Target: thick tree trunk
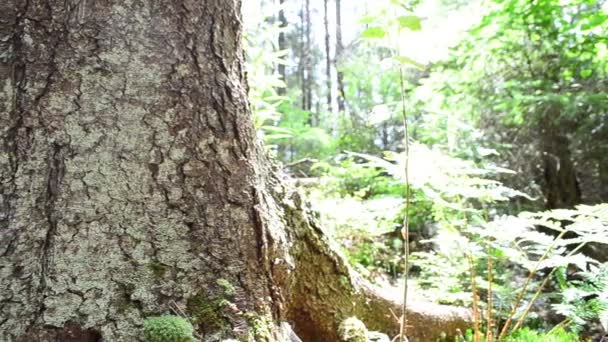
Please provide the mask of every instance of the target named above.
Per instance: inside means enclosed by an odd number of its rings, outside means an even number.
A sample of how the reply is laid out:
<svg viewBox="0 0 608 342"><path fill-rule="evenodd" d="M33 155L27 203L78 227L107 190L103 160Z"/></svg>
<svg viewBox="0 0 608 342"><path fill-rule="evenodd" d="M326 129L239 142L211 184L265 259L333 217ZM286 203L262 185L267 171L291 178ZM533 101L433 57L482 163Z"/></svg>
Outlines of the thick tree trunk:
<svg viewBox="0 0 608 342"><path fill-rule="evenodd" d="M201 308L194 305L220 296L217 279L225 279L237 289L233 302L239 312L271 317L280 307L278 287L266 271L271 265L269 239L278 240L265 218L265 162L257 146L247 105L240 41L239 5L232 1L60 1L14 1L2 2L3 37L9 38L9 58L2 66L2 150L0 164L2 222L0 297L1 340L45 341L65 333L61 327L89 329L88 336L102 335L106 341L135 340L144 315L167 312L174 302L195 318ZM237 336L247 336L250 323L243 315L225 311L222 323L198 321L202 332L223 329Z"/></svg>
<svg viewBox="0 0 608 342"><path fill-rule="evenodd" d="M144 317L180 309L195 323L198 333L208 342L230 337L248 340L282 341L288 339L283 321L290 321L307 341L333 341L339 320L356 313L371 324L394 332L395 324L386 313L390 302L373 293L355 277L302 209L298 196L282 186L258 144L247 104L240 38L239 1L214 0L146 1L72 1L11 0L0 3L0 238L0 341L140 341ZM426 328L444 316L423 314L415 334L430 336ZM461 326L465 321L451 315L444 321ZM226 281L235 291L229 296L223 289ZM454 326L442 325L450 333ZM259 328L262 321L269 329Z"/></svg>

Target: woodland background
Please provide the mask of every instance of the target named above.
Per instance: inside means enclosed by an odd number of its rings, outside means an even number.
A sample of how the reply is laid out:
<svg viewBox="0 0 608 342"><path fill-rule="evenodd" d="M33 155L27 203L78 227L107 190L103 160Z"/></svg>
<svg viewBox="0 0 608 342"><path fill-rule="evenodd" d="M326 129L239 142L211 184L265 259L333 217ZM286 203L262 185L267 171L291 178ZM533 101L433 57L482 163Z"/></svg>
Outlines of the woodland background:
<svg viewBox="0 0 608 342"><path fill-rule="evenodd" d="M328 234L334 237L353 266L371 280L397 291L404 272L402 231L406 210L404 197L409 196L408 216L410 236L410 296L446 303L471 306L478 312L479 330L466 339L498 337L505 325L527 326L518 340L549 340L541 333L563 328L574 333L569 338L565 332L557 341L597 336L606 328L608 293L608 246L608 195L608 4L601 0L401 1L397 0L353 1L330 0L272 1L249 0L244 4L250 97L259 133L269 150L307 193Z"/></svg>

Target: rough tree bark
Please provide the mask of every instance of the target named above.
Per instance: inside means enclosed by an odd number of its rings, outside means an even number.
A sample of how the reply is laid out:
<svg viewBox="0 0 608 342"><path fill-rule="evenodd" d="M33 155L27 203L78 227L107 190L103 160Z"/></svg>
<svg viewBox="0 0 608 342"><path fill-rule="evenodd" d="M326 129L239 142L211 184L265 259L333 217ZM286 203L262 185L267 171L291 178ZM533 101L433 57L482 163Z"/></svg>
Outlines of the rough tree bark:
<svg viewBox="0 0 608 342"><path fill-rule="evenodd" d="M138 1L134 0L96 1L7 0L0 5L0 341L139 341L145 316L171 312L176 306L192 319L205 342L231 337L247 340L287 341L285 321L290 322L305 341L335 341L337 326L342 319L355 313L373 327L390 332L397 326L387 310L392 304L352 273L305 210L297 194L284 186L257 142L246 99L246 84L242 67L240 2L222 0ZM451 332L465 324L460 311L448 307L437 313L413 312L414 337L426 341L441 330ZM225 284L234 287L234 294L226 295Z"/></svg>

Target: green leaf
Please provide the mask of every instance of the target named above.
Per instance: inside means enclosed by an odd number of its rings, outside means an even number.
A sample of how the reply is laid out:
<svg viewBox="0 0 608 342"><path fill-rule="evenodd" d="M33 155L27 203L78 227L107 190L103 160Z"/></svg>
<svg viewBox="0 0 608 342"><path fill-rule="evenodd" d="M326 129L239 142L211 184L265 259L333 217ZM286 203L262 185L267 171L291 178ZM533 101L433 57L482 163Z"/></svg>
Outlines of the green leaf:
<svg viewBox="0 0 608 342"><path fill-rule="evenodd" d="M587 22L581 26L582 31L583 30L589 30L601 25L607 20L608 20L608 16L602 13L599 13L591 17L587 18Z"/></svg>
<svg viewBox="0 0 608 342"><path fill-rule="evenodd" d="M360 23L363 24L370 24L377 20L378 20L378 16L374 15L367 15L360 19Z"/></svg>
<svg viewBox="0 0 608 342"><path fill-rule="evenodd" d="M369 39L380 39L385 37L386 35L386 31L380 27L375 26L377 27L371 27L362 32L361 36L364 38Z"/></svg>
<svg viewBox="0 0 608 342"><path fill-rule="evenodd" d="M592 75L592 70L588 69L583 69L585 70L582 70L580 74L582 78L587 78Z"/></svg>
<svg viewBox="0 0 608 342"><path fill-rule="evenodd" d="M425 70L426 69L425 65L422 64L408 57L404 56L395 56L394 59L399 63L403 65L409 66L413 66L421 70Z"/></svg>
<svg viewBox="0 0 608 342"><path fill-rule="evenodd" d="M413 31L419 31L421 28L421 20L419 17L411 15L407 15L405 16L400 16L398 19L400 29L407 28Z"/></svg>

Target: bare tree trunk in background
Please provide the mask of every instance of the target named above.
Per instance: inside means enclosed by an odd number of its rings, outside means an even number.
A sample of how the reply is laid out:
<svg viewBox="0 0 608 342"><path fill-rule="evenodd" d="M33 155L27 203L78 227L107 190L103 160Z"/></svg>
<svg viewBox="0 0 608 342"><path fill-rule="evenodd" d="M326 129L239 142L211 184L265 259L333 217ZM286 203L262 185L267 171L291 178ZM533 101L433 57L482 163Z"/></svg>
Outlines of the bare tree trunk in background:
<svg viewBox="0 0 608 342"><path fill-rule="evenodd" d="M279 18L279 26L280 30L278 40L278 47L281 52L287 49L287 44L285 32L288 25L287 19L286 18L284 9L285 5L285 0L280 0L279 3L280 8L279 9L278 20ZM287 84L286 71L286 65L281 62L278 66L278 72L282 80ZM286 93L287 88L280 87L277 91L279 95L284 96Z"/></svg>
<svg viewBox="0 0 608 342"><path fill-rule="evenodd" d="M332 105L332 89L331 66L330 43L330 39L328 13L328 0L324 0L324 19L325 41L326 68L327 105L327 109L330 114L333 110Z"/></svg>
<svg viewBox="0 0 608 342"><path fill-rule="evenodd" d="M341 20L341 0L336 0L336 48L334 62L337 73L338 97L337 95L338 109L342 114L345 110L345 94L343 80L343 74L340 70L340 63L342 59L344 50L342 39Z"/></svg>
<svg viewBox="0 0 608 342"><path fill-rule="evenodd" d="M298 69L300 77L301 85L302 107L301 105L302 110L307 110L308 103L307 96L307 83L306 70L307 72L306 63L307 58L306 47L306 14L305 10L306 0L304 0L301 5L300 16L299 49L299 60Z"/></svg>
<svg viewBox="0 0 608 342"><path fill-rule="evenodd" d="M375 292L350 269L305 210L301 199L274 175L276 169L258 145L246 98L241 43L240 2L223 0L123 1L6 1L0 2L0 230L0 341L47 342L140 341L144 317L168 313L175 304L193 321L199 334L207 341L234 338L251 341L285 341L290 330L282 322L289 321L306 341L337 341L336 329L342 319L356 314L373 328L395 333L397 326L387 309L398 305ZM452 332L467 325L461 310L441 307L430 313L424 304L409 315L418 329L411 330L418 341L431 341L443 331ZM234 294L225 294L220 279L234 287Z"/></svg>
<svg viewBox="0 0 608 342"><path fill-rule="evenodd" d="M312 26L310 0L305 0L305 50L304 69L305 67L306 81L305 88L306 96L306 100L305 110L310 112L312 109L312 89L314 78L314 74L312 62L312 33L311 35ZM316 120L313 114L311 113L309 118L309 122L313 127L317 124Z"/></svg>
<svg viewBox="0 0 608 342"><path fill-rule="evenodd" d="M581 203L581 192L576 174L576 170L573 162L568 139L552 121L553 117L558 115L554 113L549 113L543 122L541 129L541 152L543 156L544 174L544 180L542 187L546 200L546 205L547 209L567 208L572 208L576 205Z"/></svg>
<svg viewBox="0 0 608 342"><path fill-rule="evenodd" d="M600 183L601 188L600 193L600 198L602 202L608 202L608 157L605 155L599 157L598 162L598 167Z"/></svg>

